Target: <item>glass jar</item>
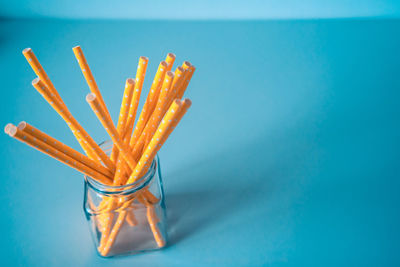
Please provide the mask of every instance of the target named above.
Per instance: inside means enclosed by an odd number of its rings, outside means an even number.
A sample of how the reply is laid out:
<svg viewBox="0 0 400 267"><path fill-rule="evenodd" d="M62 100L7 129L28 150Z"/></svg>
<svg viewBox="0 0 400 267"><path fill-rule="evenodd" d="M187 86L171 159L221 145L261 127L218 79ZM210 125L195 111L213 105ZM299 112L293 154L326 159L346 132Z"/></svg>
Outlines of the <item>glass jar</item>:
<svg viewBox="0 0 400 267"><path fill-rule="evenodd" d="M85 176L84 191L84 210L92 235L94 243L100 256L107 257L126 254L131 254L158 249L165 246L167 241L166 220L166 213L163 189L158 156L156 156L146 174L135 182L131 184L120 186L110 186L102 184L89 177ZM110 154L112 149L112 141L107 141L100 144L100 146L106 153Z"/></svg>

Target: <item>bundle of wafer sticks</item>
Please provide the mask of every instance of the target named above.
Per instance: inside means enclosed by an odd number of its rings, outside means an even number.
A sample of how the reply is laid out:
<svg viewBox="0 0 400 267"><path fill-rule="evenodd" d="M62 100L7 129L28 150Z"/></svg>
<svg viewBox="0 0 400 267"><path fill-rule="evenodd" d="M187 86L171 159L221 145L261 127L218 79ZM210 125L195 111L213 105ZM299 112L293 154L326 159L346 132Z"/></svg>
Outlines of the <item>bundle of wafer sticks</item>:
<svg viewBox="0 0 400 267"><path fill-rule="evenodd" d="M33 86L65 121L81 146L85 154L81 153L25 122L21 122L18 126L7 124L5 128L5 132L16 139L29 145L94 179L102 184L116 186L127 185L135 182L147 172L155 156L164 143L191 105L191 101L187 99L181 100L196 68L187 61L176 68L175 73L171 72L175 59L175 55L171 53L159 65L143 107L136 123L137 111L148 63L148 58L140 57L135 79L130 78L126 80L118 121L115 126L80 46L75 46L73 51L82 72L91 92L85 97L88 103L113 141L113 147L110 157L105 153L72 115L32 50L28 48L23 50L23 54L37 76L32 82ZM108 254L124 221L130 221L134 219L124 210L134 199L118 200L106 199L101 202L98 209L111 210L120 207L121 211L113 227L109 224L111 214L106 215L101 219L102 235L98 250L104 256ZM135 199L148 207L147 218L155 239L159 247L165 246L165 242L156 225L157 219L151 204L158 203L158 198L145 188L135 195Z"/></svg>

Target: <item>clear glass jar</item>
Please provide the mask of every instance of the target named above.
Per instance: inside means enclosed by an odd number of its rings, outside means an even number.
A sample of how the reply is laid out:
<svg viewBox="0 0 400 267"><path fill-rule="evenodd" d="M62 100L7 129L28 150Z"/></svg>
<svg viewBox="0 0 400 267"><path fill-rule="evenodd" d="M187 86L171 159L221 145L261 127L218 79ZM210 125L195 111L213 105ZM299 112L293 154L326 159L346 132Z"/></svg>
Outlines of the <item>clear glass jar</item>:
<svg viewBox="0 0 400 267"><path fill-rule="evenodd" d="M134 183L122 186L110 186L102 184L89 177L85 176L84 193L84 211L90 227L94 243L100 256L107 257L128 254L135 254L141 252L158 249L165 246L167 241L166 214L163 189L158 155L153 161L151 166L146 174ZM99 145L107 154L111 153L112 147L112 141L105 141Z"/></svg>

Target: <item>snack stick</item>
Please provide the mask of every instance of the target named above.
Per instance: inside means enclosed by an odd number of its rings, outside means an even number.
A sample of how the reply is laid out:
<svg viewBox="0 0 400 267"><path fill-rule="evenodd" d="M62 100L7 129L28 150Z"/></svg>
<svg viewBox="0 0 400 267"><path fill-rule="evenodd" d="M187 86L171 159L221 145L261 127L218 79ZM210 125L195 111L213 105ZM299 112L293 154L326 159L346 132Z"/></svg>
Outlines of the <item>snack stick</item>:
<svg viewBox="0 0 400 267"><path fill-rule="evenodd" d="M58 100L64 105L64 103L58 92L55 88L53 84L34 53L31 48L25 48L22 53L25 57L37 76L44 82L51 92L55 94Z"/></svg>
<svg viewBox="0 0 400 267"><path fill-rule="evenodd" d="M129 113L123 137L126 138L127 142L130 140L135 120L138 106L142 89L148 63L148 58L143 56L139 58L139 62L136 74L136 79L134 94L132 98L132 102L129 111Z"/></svg>
<svg viewBox="0 0 400 267"><path fill-rule="evenodd" d="M113 173L105 167L99 163L93 160L68 146L54 138L36 128L28 123L23 121L18 124L18 129L26 133L31 135L36 138L58 150L59 151L64 153L68 156L95 170L112 179L113 177Z"/></svg>
<svg viewBox="0 0 400 267"><path fill-rule="evenodd" d="M182 84L184 80L185 70L183 67L180 66L176 69L174 79L172 84L171 89L169 93L168 101L166 104L164 112L165 113L168 108L171 104L174 99L177 98L178 91Z"/></svg>
<svg viewBox="0 0 400 267"><path fill-rule="evenodd" d="M132 139L133 139L132 143L136 142L143 130L152 112L157 101L161 86L162 86L164 78L168 64L164 61L159 64L157 72L151 87L147 98L140 115L133 133Z"/></svg>
<svg viewBox="0 0 400 267"><path fill-rule="evenodd" d="M85 142L96 154L110 170L111 172L115 173L115 166L108 156L105 153L90 136L84 129L76 120L68 110L69 109L64 109L64 107L58 100L50 91L44 83L38 78L33 80L32 84L36 89L50 104L57 112L72 128L76 130Z"/></svg>
<svg viewBox="0 0 400 267"><path fill-rule="evenodd" d="M107 132L110 136L113 142L118 148L120 152L119 152L123 157L127 163L129 167L133 170L136 166L136 162L132 156L129 147L125 145L125 144L119 134L113 123L106 115L105 110L102 109L102 106L100 101L94 93L89 93L86 97L86 99L92 109L100 121Z"/></svg>
<svg viewBox="0 0 400 267"><path fill-rule="evenodd" d="M37 76L44 82L51 92L55 95L62 105L66 108L65 104L50 79L34 53L31 48L25 48L22 53L25 57ZM94 160L100 162L100 158L90 149L76 133L77 132L73 132L74 135L78 141L82 148L89 157Z"/></svg>
<svg viewBox="0 0 400 267"><path fill-rule="evenodd" d="M36 149L46 154L75 169L81 172L86 175L91 177L101 183L110 185L112 181L109 177L107 177L93 169L81 163L70 157L64 153L59 151L51 146L31 135L25 132L20 130L15 126L9 123L6 127L5 132L9 134L10 136L15 138L20 141L27 144Z"/></svg>
<svg viewBox="0 0 400 267"><path fill-rule="evenodd" d="M174 76L173 72L167 72L160 92L160 95L153 113L137 142L135 144L133 139L130 143L133 153L134 157L139 157L142 149L146 142L147 135L152 136L157 127L155 127L161 120L163 116L163 112L165 104L169 101L170 92Z"/></svg>
<svg viewBox="0 0 400 267"><path fill-rule="evenodd" d="M121 105L117 126L117 130L120 136L124 134L123 132L125 128L127 120L132 97L133 95L135 85L135 81L130 78L126 80L125 88ZM116 145L114 145L111 154L111 160L115 163L118 157L118 151L119 151ZM118 165L117 168L118 170Z"/></svg>
<svg viewBox="0 0 400 267"><path fill-rule="evenodd" d="M167 71L171 71L172 68L176 57L175 54L172 53L168 53L166 58L165 60L168 65Z"/></svg>
<svg viewBox="0 0 400 267"><path fill-rule="evenodd" d="M191 65L190 66L187 70L186 70L183 83L182 84L180 88L178 89L177 98L181 99L183 96L193 75L195 71L195 66Z"/></svg>
<svg viewBox="0 0 400 267"><path fill-rule="evenodd" d="M145 152L142 155L140 159L128 180L127 184L133 183L147 171L149 165L160 148L159 143L164 140L169 136L165 136L170 133L168 130L171 125L173 125L173 119L177 118L182 108L182 101L176 98L160 124L151 140L150 144L146 148Z"/></svg>
<svg viewBox="0 0 400 267"><path fill-rule="evenodd" d="M89 87L91 92L95 93L97 97L98 97L103 109L109 118L111 119L109 112L102 96L96 82L89 66L86 59L80 46L77 46L73 48L73 50L74 54L78 62L83 74L86 81Z"/></svg>

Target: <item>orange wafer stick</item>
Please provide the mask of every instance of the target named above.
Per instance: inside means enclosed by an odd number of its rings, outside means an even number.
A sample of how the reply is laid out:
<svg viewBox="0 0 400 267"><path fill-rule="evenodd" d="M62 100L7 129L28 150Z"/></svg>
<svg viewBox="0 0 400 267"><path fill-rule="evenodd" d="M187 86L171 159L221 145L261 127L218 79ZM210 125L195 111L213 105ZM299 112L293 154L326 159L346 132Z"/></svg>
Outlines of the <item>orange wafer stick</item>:
<svg viewBox="0 0 400 267"><path fill-rule="evenodd" d="M177 98L181 99L183 96L186 90L193 75L196 68L188 62L191 65L185 71L184 79L183 83L182 83L180 88L178 89ZM183 68L185 69L185 65Z"/></svg>
<svg viewBox="0 0 400 267"><path fill-rule="evenodd" d="M129 110L127 120L123 132L120 136L124 138L124 143L129 144L129 140L130 140L133 127L140 98L141 92L142 87L137 87L137 83L136 83ZM125 161L120 156L117 161L117 170L115 174L114 180L116 185L122 185L121 181L123 180L125 175L125 171L127 168ZM139 60L138 70L136 76L144 78L144 74L146 71L148 59L142 56Z"/></svg>
<svg viewBox="0 0 400 267"><path fill-rule="evenodd" d="M168 108L171 104L174 99L177 98L178 91L182 84L184 80L185 70L183 67L179 66L176 70L175 73L174 80L172 84L171 89L169 93L169 99L165 107L164 114Z"/></svg>
<svg viewBox="0 0 400 267"><path fill-rule="evenodd" d="M163 82L166 74L169 70L167 70L168 64L164 61L160 63L164 67L166 67L162 70L162 74L161 74L156 78L154 93L153 90L150 91L151 95L149 97L149 104L150 108L146 118L145 119L147 124L147 122L153 112L158 100ZM153 89L153 85L152 87L151 89Z"/></svg>
<svg viewBox="0 0 400 267"><path fill-rule="evenodd" d="M174 98L173 98L175 93L173 92L174 88L178 87L177 86L177 82L182 78L183 71L184 71L182 67L178 67L174 75L173 81L172 82L168 89L169 90L165 90L164 94L160 94L160 95L156 108L152 117L147 126L149 130L145 133L148 135L143 136L144 146L145 148L151 139L161 120L170 106ZM181 75L178 80L176 75Z"/></svg>
<svg viewBox="0 0 400 267"><path fill-rule="evenodd" d="M164 118L158 127L153 137L152 138L150 144L146 148L140 159L137 164L136 168L132 172L132 173L127 182L127 184L133 183L140 177L145 174L153 159L160 147L159 145L162 141L164 137L167 138L170 133L168 130L173 123L173 119L177 118L182 108L182 101L176 98L171 105Z"/></svg>
<svg viewBox="0 0 400 267"><path fill-rule="evenodd" d="M168 137L179 123L182 118L185 114L192 104L191 100L187 98L182 101L182 109L178 115L173 121L171 126L168 128L168 132L164 137L164 138L159 144L160 148L163 145Z"/></svg>
<svg viewBox="0 0 400 267"><path fill-rule="evenodd" d="M137 68L135 89L134 94L132 99L132 103L129 110L129 115L124 135L124 138L127 138L127 141L129 141L132 133L133 128L139 102L142 89L148 63L148 58L146 57L141 56L139 60L138 68Z"/></svg>
<svg viewBox="0 0 400 267"><path fill-rule="evenodd" d="M119 232L119 230L122 226L125 220L127 213L127 211L123 210L125 211L121 211L118 216L114 226L112 230L110 235L105 239L103 239L108 241L104 241L104 245L102 244L99 246L98 251L99 251L101 255L106 256L109 252L111 247L115 241Z"/></svg>
<svg viewBox="0 0 400 267"><path fill-rule="evenodd" d="M161 147L180 121L191 105L193 103L188 99L186 99L182 101L182 109L178 116L172 121L172 125L168 128L168 132L161 141L158 145ZM152 193L148 191L144 191L146 192L143 192L143 195L150 204L154 204L158 203L159 199L156 198ZM153 220L155 220L154 217Z"/></svg>
<svg viewBox="0 0 400 267"><path fill-rule="evenodd" d="M135 117L142 87L146 71L148 59L144 57L140 57L139 64L137 72L137 81L142 83L135 90L135 94L133 98L133 104L131 105L129 118L131 119L128 120L125 135L125 140L128 139L132 130ZM165 62L161 62L159 66L158 70L151 88L149 94L150 99L156 98L152 95L158 93L160 80L162 81L164 77L167 65ZM121 185L125 183L124 180L128 178L125 174L124 170L125 168L125 162L118 159L117 165L117 169L116 174L114 180L114 185ZM145 192L152 201L159 200L155 197L146 189ZM112 202L108 204L108 210L111 210L115 208L117 203ZM147 114L142 112L138 121L138 123L143 122L146 115ZM103 231L106 235L109 230L110 222L105 227ZM102 238L100 246L101 248L104 244L104 238ZM146 101L145 106L143 110L146 110L146 106L147 100Z"/></svg>
<svg viewBox="0 0 400 267"><path fill-rule="evenodd" d="M147 198L152 196L155 198L152 194L144 194L144 195L149 203L147 212L148 221L153 233L155 239L159 247L163 247L165 244L165 242L156 224L159 220L154 210L154 206L150 204L154 203L154 204L158 202L158 198L154 200ZM167 133L163 136L161 140L155 140L159 141L158 150L160 149L163 144L164 144L168 137L172 132L190 107L192 103L189 99L185 99L182 103L182 107L180 111L178 111L178 115L173 119L167 118L167 116L164 118L162 123L165 123L165 120L169 120L171 123L167 130ZM149 168L151 164L146 165L145 169Z"/></svg>
<svg viewBox="0 0 400 267"><path fill-rule="evenodd" d="M90 146L88 146L85 140L81 137L80 132L79 132L70 125L69 126L73 134L84 151L88 156L90 158L99 163L101 162L101 160L100 158Z"/></svg>
<svg viewBox="0 0 400 267"><path fill-rule="evenodd" d="M102 235L102 239L99 248L98 246L98 251L99 251L101 255L106 256L109 252L117 237L120 229L122 226L125 220L128 221L127 217L128 216L128 211L124 209L119 214L111 232L109 235ZM137 198L140 202L147 206L148 204L144 198L140 195L138 195ZM124 203L124 207L126 208L128 206L132 203L134 199L130 199ZM158 240L162 240L161 234L157 228L156 229L156 233Z"/></svg>
<svg viewBox="0 0 400 267"><path fill-rule="evenodd" d="M123 141L111 120L106 117L106 115L102 109L101 105L95 94L91 93L87 95L86 99L108 133L116 146L117 146L119 150L121 155L126 161L129 167L132 169L136 166L136 162L130 153L130 150ZM108 202L108 206L107 210L110 211L114 209L117 203L113 200ZM105 221L104 225L103 232L107 233L109 231L109 227L110 223ZM112 216L106 216L105 220L111 221ZM118 185L118 179L114 179L113 185ZM116 175L122 171L117 168Z"/></svg>
<svg viewBox="0 0 400 267"><path fill-rule="evenodd" d="M102 106L106 113L109 118L111 119L111 117L108 110L103 98L99 90L96 82L89 66L86 59L80 46L77 46L72 49L75 56L87 83L91 92L95 93L99 98L101 102ZM111 161L115 163L115 159L111 157Z"/></svg>
<svg viewBox="0 0 400 267"><path fill-rule="evenodd" d="M80 136L84 139L87 144L96 154L110 170L111 172L115 173L115 166L105 153L90 136L84 129L76 120L68 110L64 108L64 107L58 100L49 90L45 84L38 78L33 80L32 84L43 96L57 112L67 123L69 125L78 132L79 131Z"/></svg>
<svg viewBox="0 0 400 267"><path fill-rule="evenodd" d="M157 223L159 220L153 206L144 199L142 195L137 196L138 201L145 205L147 209L147 216L150 228L152 232L158 246L161 247L165 246L165 241L162 234L157 226ZM125 219L129 224L130 216L134 214L126 210L122 210L119 215L115 224L107 241L104 246L99 246L98 249L103 256L106 256L109 252L118 235L119 231L123 224ZM129 206L133 200L128 200L130 201L125 202L124 206Z"/></svg>
<svg viewBox="0 0 400 267"><path fill-rule="evenodd" d="M135 215L134 214L133 210L131 210L131 211L127 213L126 220L128 224L132 227L137 225L138 223L138 222Z"/></svg>
<svg viewBox="0 0 400 267"><path fill-rule="evenodd" d="M111 118L111 117L108 110L103 98L99 90L96 82L89 66L86 59L80 46L77 46L73 48L73 50L74 54L78 62L86 81L89 87L91 92L95 93L97 97L98 97L103 109L108 117Z"/></svg>
<svg viewBox="0 0 400 267"><path fill-rule="evenodd" d="M110 233L112 221L113 221L114 215L112 212L115 209L118 202L114 199L109 199L108 201L106 200L101 203L105 203L105 209L101 212L103 212L99 218L99 222L102 227L100 230L102 233L98 250L101 251L103 247L105 247L107 239L108 239Z"/></svg>
<svg viewBox="0 0 400 267"><path fill-rule="evenodd" d="M28 62L32 63L31 65L35 72L41 76L48 81L48 83L51 87L51 88L47 86L47 85L42 79L41 81L46 84L47 88L51 92L52 96L55 96L59 102L63 107L63 109L67 110L67 108L57 91L54 87L50 80L33 53L30 48L28 50L28 48L24 50L24 54L28 60ZM73 125L69 124L68 125L69 127L84 151L90 158L98 162L102 161L101 160L92 149L91 147L87 145L85 141L81 136L81 134L79 130L75 129Z"/></svg>
<svg viewBox="0 0 400 267"><path fill-rule="evenodd" d="M110 213L111 214L103 214L103 216L100 216L99 221L102 226L101 230L103 234L101 240L99 247L103 247L105 244L106 239L105 239L108 234L110 230L111 224L112 218L113 220L114 215ZM117 164L117 168L113 182L113 185L116 186L122 185L121 180L125 172L121 169L124 167L125 161L122 161L122 159L118 159ZM114 199L103 199L99 206L99 208L104 209L103 212L111 212L117 207L118 201Z"/></svg>
<svg viewBox="0 0 400 267"><path fill-rule="evenodd" d="M152 218L153 223L155 223L155 224L159 222L160 221L155 210L154 205L148 204L147 207L147 216Z"/></svg>
<svg viewBox="0 0 400 267"><path fill-rule="evenodd" d="M136 75L136 82L134 94L132 100L131 106L130 106L128 119L126 125L123 136L125 143L129 144L136 116L138 106L143 85L148 63L148 58L143 56L139 58L139 62ZM127 168L125 163L121 159L120 165L116 173L116 177L113 179L119 183L124 179L125 175L125 171Z"/></svg>
<svg viewBox="0 0 400 267"><path fill-rule="evenodd" d="M126 162L124 161L121 155L120 155L117 161L117 169L114 178L114 185L116 186L120 186L124 184L124 179L126 179L126 172L129 171L127 168Z"/></svg>
<svg viewBox="0 0 400 267"><path fill-rule="evenodd" d="M25 57L37 76L45 83L51 92L55 94L59 101L63 104L65 104L64 103L58 92L55 88L53 84L34 53L31 48L25 48L22 53Z"/></svg>
<svg viewBox="0 0 400 267"><path fill-rule="evenodd" d="M180 100L175 100L166 114L162 122L158 128L150 143L147 147L136 167L129 179L127 185L137 180L148 168L148 161L152 161L154 157L160 148L160 142L164 143L171 131L167 130L174 124L176 118L180 117L180 112L186 112L187 109L183 109L183 106ZM110 238L108 238L107 242L104 248L102 246L101 251L102 255L107 255L116 238L122 224L125 219L126 211L120 212L120 214L111 232ZM156 237L156 239L163 240L158 230L152 232ZM129 201L127 201L122 208L123 209L130 205ZM140 194L137 199L142 198ZM154 224L155 226L154 221L150 221Z"/></svg>
<svg viewBox="0 0 400 267"><path fill-rule="evenodd" d="M178 89L183 80L185 71L182 67L179 66L176 70L172 84L168 92L166 97L162 99L160 94L160 99L158 99L165 102L162 102L161 110L156 111L160 114L158 114L154 117L153 118L152 126L150 132L145 137L144 135L145 141L145 147L149 143L154 133L154 132L165 113L170 106L172 102L173 102L178 91Z"/></svg>
<svg viewBox="0 0 400 267"><path fill-rule="evenodd" d="M134 138L133 144L138 139L144 128L150 116L153 111L157 101L159 95L160 89L162 85L168 65L164 60L159 65L157 72L151 87L147 98L135 128L133 134L133 140Z"/></svg>
<svg viewBox="0 0 400 267"><path fill-rule="evenodd" d="M136 162L132 156L129 147L125 145L123 141L113 123L107 116L105 112L102 108L100 101L94 93L89 93L86 97L86 101L87 101L98 118L107 132L110 136L113 142L118 148L120 152L119 152L123 157L131 169L134 169L136 165Z"/></svg>
<svg viewBox="0 0 400 267"><path fill-rule="evenodd" d="M174 79L171 86L171 90L169 90L168 94L168 98L166 98L165 103L161 111L161 116L156 117L158 118L162 118L162 117L165 113L171 104L174 99L177 98L177 95L182 84L183 84L184 78L186 74L186 69L189 69L191 64L189 62L185 61L184 66L187 68L180 67L176 68L175 73ZM147 134L145 144L145 146L149 143L152 137L153 133L149 134ZM157 128L159 122L154 124L152 128Z"/></svg>
<svg viewBox="0 0 400 267"><path fill-rule="evenodd" d="M159 93L160 87L158 84L163 80L165 73L165 69L168 65L164 62L161 62L155 78L151 89L149 95L148 99L157 99L157 96L152 96L155 94ZM123 161L119 160L118 159L117 165L117 169L113 184L116 185L123 185L125 182L123 178L124 176L124 171L122 171L124 163ZM157 203L158 199L146 189L144 189L144 192L146 196L151 203ZM108 206L107 210L111 210L115 208L116 207L116 203L108 203L109 206ZM108 231L107 225L104 229L104 231ZM141 115L140 117L142 117L143 111ZM139 119L139 121L137 122L143 121ZM147 100L145 105L148 103ZM106 203L104 202L103 207ZM128 178L127 176L125 179ZM132 216L134 216L133 213ZM128 218L130 218L129 215Z"/></svg>
<svg viewBox="0 0 400 267"><path fill-rule="evenodd" d="M155 125L160 122L163 116L163 112L165 104L169 101L169 94L174 77L173 73L169 71L166 73L162 87L160 93L160 95L153 113L141 135L135 144L132 138L130 144L133 149L133 153L134 157L138 157L144 145L145 145L146 139L149 134L151 137L156 129Z"/></svg>
<svg viewBox="0 0 400 267"><path fill-rule="evenodd" d="M126 85L123 100L121 106L119 119L118 123L117 130L121 138L124 134L124 131L126 127L127 121L129 114L129 107L131 107L134 105L131 103L136 103L139 101L134 99L139 97L140 95L137 93L133 99L132 94L134 93L135 81L132 79L128 79ZM113 183L116 186L123 185L122 180L125 174L124 170L125 168L125 161L118 157L117 163L117 167ZM111 156L112 159L114 154L115 160L118 156L118 147L114 144ZM101 207L105 208L105 206L110 203L106 201L102 201ZM106 210L111 210L113 206L109 206Z"/></svg>
<svg viewBox="0 0 400 267"><path fill-rule="evenodd" d="M169 120L170 125L167 130L167 133L163 135L163 136L159 141L156 137L156 141L158 141L158 145L160 147L156 148L159 150L164 143L180 121L190 107L192 103L189 99L185 99L181 102L182 106L178 113L173 119L167 118L167 116L163 117L162 124L167 122L165 120ZM145 169L150 167L149 163L148 162L145 168ZM171 107L172 109L172 104ZM154 136L152 139L153 140Z"/></svg>
<svg viewBox="0 0 400 267"><path fill-rule="evenodd" d="M152 102L150 101L148 102L149 98L151 100L158 98L158 94L160 90L161 85L160 84L164 78L165 72L167 65L165 62L161 62L158 69L156 76L154 80L144 107L138 121L138 123L144 122L143 116L144 118L147 114L143 111L146 110L146 105ZM117 169L114 180L114 185L121 185L125 183L124 179L125 174L124 170L124 162L118 159L117 165ZM158 199L146 189L145 189L144 193L151 203L157 203ZM107 210L111 210L115 208L115 203L109 203ZM105 227L103 232L108 231L110 223ZM138 130L138 126L135 129L136 132ZM119 122L117 126L120 126ZM104 202L103 206L106 204Z"/></svg>
<svg viewBox="0 0 400 267"><path fill-rule="evenodd" d="M171 53L168 53L166 58L165 60L168 65L167 70L167 71L171 71L172 68L176 57L175 54Z"/></svg>
<svg viewBox="0 0 400 267"><path fill-rule="evenodd" d="M6 133L20 141L27 144L36 149L54 158L67 165L100 182L104 184L111 184L111 179L91 168L70 157L62 152L59 151L46 143L27 133L18 129L17 127L11 124L8 124L5 129Z"/></svg>
<svg viewBox="0 0 400 267"><path fill-rule="evenodd" d="M147 207L147 217L149 225L152 231L157 244L160 248L165 246L166 243L164 239L162 234L157 226L157 224L159 220L156 213L154 209L154 206L150 204L148 204Z"/></svg>
<svg viewBox="0 0 400 267"><path fill-rule="evenodd" d="M182 103L182 110L172 123L172 125L168 128L168 132L165 136L163 140L159 143L160 148L166 140L167 138L175 128L188 109L191 105L192 103L189 99L185 99ZM158 203L159 199L156 197L149 191L145 189L144 190L143 195L149 203L153 204Z"/></svg>
<svg viewBox="0 0 400 267"><path fill-rule="evenodd" d="M102 218L101 223L103 226L102 230L101 228L102 234L98 250L101 254L102 249L103 250L107 243L112 225L111 225L114 215L113 213L109 213L107 214L103 214L106 215ZM105 212L116 211L120 212L120 216L121 214L122 213L127 213L127 211L125 210L120 210L116 209L119 201L116 199L110 199L110 201L106 203L107 205L107 209L106 207ZM124 201L125 207L124 205L125 208L129 207L136 197L135 194L128 200ZM125 215L122 219L122 216L117 218L122 220L126 218ZM126 198L120 198L120 200L124 200Z"/></svg>
<svg viewBox="0 0 400 267"><path fill-rule="evenodd" d="M154 204L158 203L159 201L159 199L150 192L147 187L142 190L143 195L149 203Z"/></svg>
<svg viewBox="0 0 400 267"><path fill-rule="evenodd" d="M118 119L117 130L120 136L123 136L123 131L124 131L128 116L129 110L129 108L133 94L135 85L135 81L130 78L126 80L126 83L122 101L119 115ZM112 151L111 156L111 160L115 163L118 156L118 149L116 145L114 145ZM118 165L117 168L118 170Z"/></svg>
<svg viewBox="0 0 400 267"><path fill-rule="evenodd" d="M66 106L65 105L57 90L55 88L53 84L45 71L42 66L33 52L31 48L27 48L23 50L23 54L34 71L37 76L44 82L51 92L55 95L62 105ZM72 131L81 146L87 155L91 158L95 160L100 161L100 160L96 155L83 141L76 132Z"/></svg>
<svg viewBox="0 0 400 267"><path fill-rule="evenodd" d="M124 171L122 171L124 163L118 161L118 165L122 165L123 166L118 166L114 182L117 185L124 184ZM159 70L156 75L155 82L152 87L149 94L154 93L153 89L157 89L157 82L162 78L164 70L166 66L165 63L161 62L159 68ZM140 59L137 73L137 77L143 77L142 82L143 83L144 78L144 74L140 73L147 70L139 68L145 61L144 57ZM108 223L104 229L104 233L103 237L101 241L100 247L104 247L104 242L110 227L110 223ZM127 139L129 137L135 116L131 116L131 123L128 123L127 129L125 134ZM155 198L157 202L159 200L151 194L147 194L150 193L146 188L145 193L153 202ZM108 209L114 209L117 203L109 203ZM136 114L139 95L136 102L135 102L133 107ZM138 124L142 121L139 117ZM142 119L144 115L141 114ZM141 90L142 86L138 89ZM139 92L136 89L135 92ZM161 75L159 74L161 71ZM132 111L132 106L131 109Z"/></svg>
<svg viewBox="0 0 400 267"><path fill-rule="evenodd" d="M175 75L174 80L172 84L168 99L165 104L163 110L163 114L164 114L171 104L172 102L175 98L180 98L178 99L182 98L177 96L182 92L182 96L185 89L186 91L186 88L182 91L182 88L184 84L184 82L188 74L187 74L191 66L191 62L185 61L182 67L178 67L175 72ZM150 142L152 135L147 135L146 140L145 146ZM154 124L153 128L158 126L158 124Z"/></svg>
<svg viewBox="0 0 400 267"><path fill-rule="evenodd" d="M64 153L68 156L95 170L112 179L113 173L105 167L99 163L93 160L68 146L54 138L43 132L31 125L23 121L19 123L17 127L19 130L31 135L36 138L46 143L59 151Z"/></svg>
<svg viewBox="0 0 400 267"><path fill-rule="evenodd" d="M172 132L185 114L190 107L192 103L190 99L184 99L182 102L182 109L177 116L172 122L172 125L168 128L168 132L164 137L164 138L159 144L160 148L162 146L168 137ZM152 204L154 204L158 202L160 200L151 194L145 194L146 199Z"/></svg>
<svg viewBox="0 0 400 267"><path fill-rule="evenodd" d="M182 67L184 70L186 76L187 71L189 70L192 65L189 61L184 61L183 65L182 63ZM185 79L185 76L184 77Z"/></svg>

